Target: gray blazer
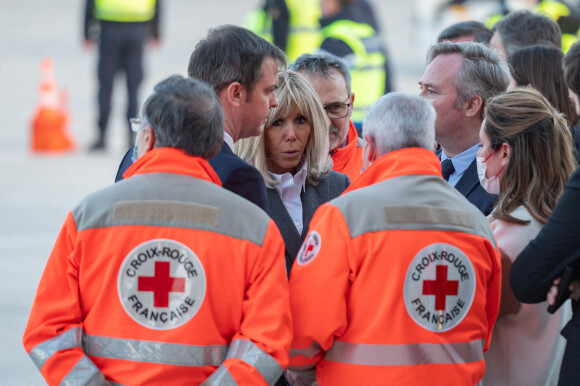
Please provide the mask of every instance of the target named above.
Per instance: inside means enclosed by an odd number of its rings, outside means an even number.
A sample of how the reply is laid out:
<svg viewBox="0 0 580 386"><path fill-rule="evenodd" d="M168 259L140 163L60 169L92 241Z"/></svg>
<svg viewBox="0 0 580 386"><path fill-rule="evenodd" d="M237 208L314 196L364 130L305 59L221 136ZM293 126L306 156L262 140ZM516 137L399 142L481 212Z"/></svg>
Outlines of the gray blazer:
<svg viewBox="0 0 580 386"><path fill-rule="evenodd" d="M332 171L325 178L319 181L316 187L306 181L305 190L301 194L301 198L303 210L303 229L302 234L299 234L276 189L274 188L267 188L267 195L269 203L269 214L276 224L282 236L285 243L285 257L287 272L289 276L290 270L303 241L307 235L309 224L317 208L321 205L339 196L350 184L349 178L344 174Z"/></svg>

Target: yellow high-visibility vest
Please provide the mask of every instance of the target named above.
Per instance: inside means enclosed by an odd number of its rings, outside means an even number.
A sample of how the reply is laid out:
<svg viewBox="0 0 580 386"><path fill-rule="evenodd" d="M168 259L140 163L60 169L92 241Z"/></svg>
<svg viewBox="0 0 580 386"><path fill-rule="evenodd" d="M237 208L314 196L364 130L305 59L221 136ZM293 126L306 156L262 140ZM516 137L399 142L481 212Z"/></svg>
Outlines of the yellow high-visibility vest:
<svg viewBox="0 0 580 386"><path fill-rule="evenodd" d="M373 27L369 25L348 20L339 20L322 29L323 37L339 39L348 45L354 53L355 59L350 68L352 80L352 92L355 93L355 100L354 107L351 118L352 122L362 122L367 109L379 98L385 93L385 83L386 77L385 64L386 58L382 50L382 45L379 37Z"/></svg>
<svg viewBox="0 0 580 386"><path fill-rule="evenodd" d="M286 3L290 14L289 27L289 33L287 42L286 53L289 62L292 62L301 55L305 53L313 53L319 48L322 41L322 33L320 29L319 21L321 17L320 0L287 0Z"/></svg>
<svg viewBox="0 0 580 386"><path fill-rule="evenodd" d="M139 22L151 20L155 14L155 10L156 0L95 0L94 17L100 20L124 22Z"/></svg>
<svg viewBox="0 0 580 386"><path fill-rule="evenodd" d="M319 48L322 41L322 34L320 30L319 21L321 17L320 0L286 0L286 6L288 7L289 17L288 25L289 27L285 52L289 62L293 62L298 57L304 53L313 53ZM252 12L246 17L243 24L248 29L270 42L274 42L272 25L273 21L271 16L263 8Z"/></svg>

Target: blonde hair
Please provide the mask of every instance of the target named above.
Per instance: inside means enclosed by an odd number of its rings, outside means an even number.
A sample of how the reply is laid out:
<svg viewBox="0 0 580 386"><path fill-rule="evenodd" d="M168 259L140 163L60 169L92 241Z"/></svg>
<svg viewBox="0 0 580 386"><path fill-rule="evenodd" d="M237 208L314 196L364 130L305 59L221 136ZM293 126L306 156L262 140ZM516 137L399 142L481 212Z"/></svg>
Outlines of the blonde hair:
<svg viewBox="0 0 580 386"><path fill-rule="evenodd" d="M557 111L537 90L530 88L518 88L488 100L485 107L486 122L483 130L490 140L491 148L496 148L504 143L510 144L511 150L509 159L500 182L500 195L493 213L493 217L509 222L524 224L529 223L518 219L510 215L519 205L524 205L539 223L545 224L562 192L567 181L577 165L572 150L572 139L565 116Z"/></svg>
<svg viewBox="0 0 580 386"><path fill-rule="evenodd" d="M267 160L264 137L265 132L270 129L275 121L290 114L294 108L298 108L302 114L311 125L311 129L304 153L304 160L307 164L307 179L310 184L315 185L330 172L332 165L332 160L329 155L329 133L324 109L315 91L305 78L297 72L287 71L278 74L279 85L275 92L279 103L277 107L270 110L266 121L263 135L239 140L235 146L235 151L238 156L254 166L261 172L267 187L274 187L278 182L271 177L268 170L266 160Z"/></svg>

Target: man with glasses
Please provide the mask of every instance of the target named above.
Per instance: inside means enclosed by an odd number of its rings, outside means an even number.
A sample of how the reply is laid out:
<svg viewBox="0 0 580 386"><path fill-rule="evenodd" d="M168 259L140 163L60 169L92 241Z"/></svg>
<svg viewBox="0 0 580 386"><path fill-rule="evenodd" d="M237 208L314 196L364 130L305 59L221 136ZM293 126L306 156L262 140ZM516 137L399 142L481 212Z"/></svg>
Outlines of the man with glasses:
<svg viewBox="0 0 580 386"><path fill-rule="evenodd" d="M329 137L330 147L329 151L334 163L333 170L347 175L352 183L357 179L363 168L363 161L362 157L364 142L358 135L356 128L350 118L352 113L355 96L351 91L351 76L347 66L339 59L329 55L313 54L302 54L288 69L301 73L313 87L320 99L329 119Z"/></svg>

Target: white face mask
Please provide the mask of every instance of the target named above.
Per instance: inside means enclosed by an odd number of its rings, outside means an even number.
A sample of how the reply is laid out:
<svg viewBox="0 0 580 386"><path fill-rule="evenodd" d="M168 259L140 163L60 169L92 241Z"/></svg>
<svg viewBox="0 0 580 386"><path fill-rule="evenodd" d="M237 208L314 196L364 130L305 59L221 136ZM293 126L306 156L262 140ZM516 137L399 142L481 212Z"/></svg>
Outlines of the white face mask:
<svg viewBox="0 0 580 386"><path fill-rule="evenodd" d="M477 171L480 183L484 189L486 191L491 194L499 195L500 189L500 182L498 177L499 173L495 176L490 178L485 178L486 170L486 163L484 157L477 156L476 159Z"/></svg>

